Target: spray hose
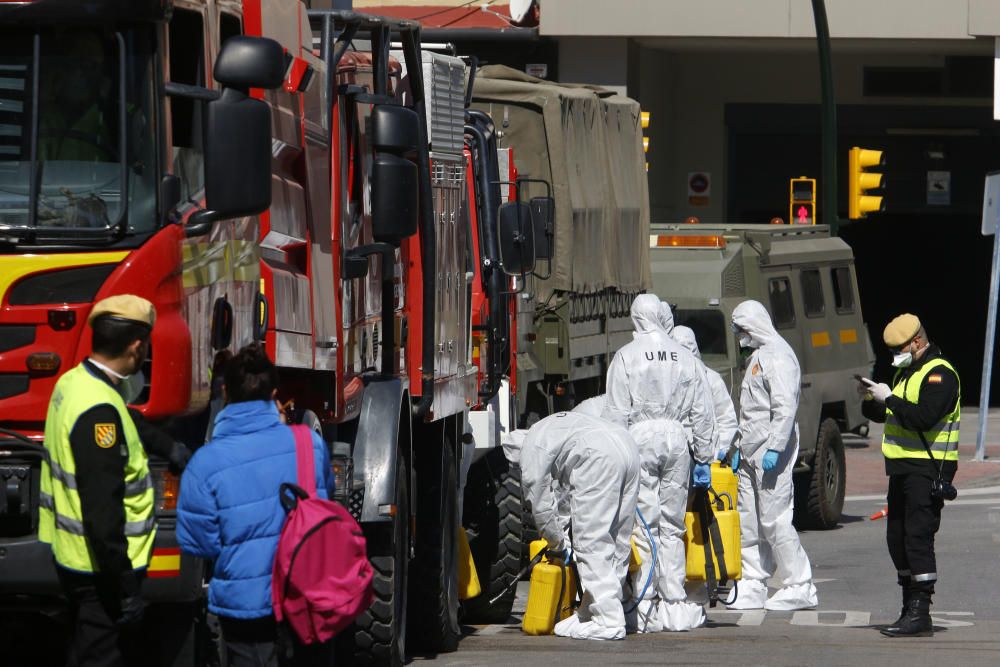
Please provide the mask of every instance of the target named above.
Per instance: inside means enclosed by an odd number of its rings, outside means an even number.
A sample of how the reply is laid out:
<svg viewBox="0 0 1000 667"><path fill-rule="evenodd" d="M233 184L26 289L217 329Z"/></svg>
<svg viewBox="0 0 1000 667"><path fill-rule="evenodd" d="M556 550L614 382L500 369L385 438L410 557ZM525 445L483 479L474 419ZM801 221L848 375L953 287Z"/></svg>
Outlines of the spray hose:
<svg viewBox="0 0 1000 667"><path fill-rule="evenodd" d="M643 599L650 585L655 572L657 560L657 552L656 543L653 538L650 527L637 506L636 512L643 526L650 543L652 552L652 559L647 577L641 592L635 601L625 612L627 614L635 610Z"/></svg>

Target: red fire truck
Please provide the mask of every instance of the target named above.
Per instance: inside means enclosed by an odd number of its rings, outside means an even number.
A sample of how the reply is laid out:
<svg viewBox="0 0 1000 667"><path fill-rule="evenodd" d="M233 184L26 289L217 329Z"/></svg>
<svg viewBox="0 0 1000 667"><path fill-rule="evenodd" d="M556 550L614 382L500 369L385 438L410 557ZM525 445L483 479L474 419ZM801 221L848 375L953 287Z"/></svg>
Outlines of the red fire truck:
<svg viewBox="0 0 1000 667"><path fill-rule="evenodd" d="M0 604L59 604L48 548L36 541L39 461L46 406L56 379L88 353L87 315L94 301L118 293L134 293L152 300L158 310L144 392L133 406L193 448L204 443L214 415L211 370L218 354L260 340L281 370L280 398L294 418L315 427L331 445L339 498L359 517L376 570L376 602L357 622L344 648L356 663L401 664L410 643L432 652L454 650L459 638L456 568L461 462L471 408L491 398L506 366L491 359L512 340L507 279L489 283L489 318L472 320L471 294L477 267L488 259L521 276L533 263L530 209L517 202L490 218L490 250L473 252L471 218L466 209L464 70L428 67L421 58L419 25L347 12L311 11L295 0L92 0L38 0L28 3L0 3L0 62L10 83L0 90L0 114L11 131L0 136L0 425L5 431L0 443ZM154 462L159 531L144 595L161 606L164 661L189 665L195 658L194 610L202 604L203 563L178 552L173 531L178 482L162 462ZM490 344L484 389L473 357L473 324ZM401 59L389 57L391 40L402 42Z"/></svg>

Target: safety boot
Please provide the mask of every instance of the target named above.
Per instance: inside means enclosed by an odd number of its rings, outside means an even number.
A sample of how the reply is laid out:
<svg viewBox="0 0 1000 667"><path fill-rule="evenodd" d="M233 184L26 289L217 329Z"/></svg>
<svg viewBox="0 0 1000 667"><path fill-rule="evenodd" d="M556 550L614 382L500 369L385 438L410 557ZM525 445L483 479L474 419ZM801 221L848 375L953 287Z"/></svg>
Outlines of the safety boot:
<svg viewBox="0 0 1000 667"><path fill-rule="evenodd" d="M914 592L911 597L899 622L881 630L882 634L891 637L926 637L933 636L933 626L929 611L931 602L929 593Z"/></svg>
<svg viewBox="0 0 1000 667"><path fill-rule="evenodd" d="M899 627L906 615L911 595L907 586L902 586L902 605L899 617L893 622L879 627L881 629L885 629L893 627Z"/></svg>

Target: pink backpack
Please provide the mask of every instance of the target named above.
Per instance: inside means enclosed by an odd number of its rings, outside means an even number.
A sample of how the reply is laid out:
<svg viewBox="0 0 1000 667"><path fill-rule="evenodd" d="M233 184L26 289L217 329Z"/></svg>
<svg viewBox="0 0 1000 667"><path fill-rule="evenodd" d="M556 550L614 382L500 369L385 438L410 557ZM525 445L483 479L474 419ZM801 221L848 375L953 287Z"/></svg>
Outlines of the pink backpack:
<svg viewBox="0 0 1000 667"><path fill-rule="evenodd" d="M342 630L371 605L373 598L372 580L373 571L366 554L366 542L359 525L345 508L338 503L316 497L314 456L311 432L306 426L293 426L296 448L298 485L283 483L280 489L281 502L288 514L281 532L276 553L272 581L272 602L277 622L287 622L302 643L309 644L327 641Z"/></svg>

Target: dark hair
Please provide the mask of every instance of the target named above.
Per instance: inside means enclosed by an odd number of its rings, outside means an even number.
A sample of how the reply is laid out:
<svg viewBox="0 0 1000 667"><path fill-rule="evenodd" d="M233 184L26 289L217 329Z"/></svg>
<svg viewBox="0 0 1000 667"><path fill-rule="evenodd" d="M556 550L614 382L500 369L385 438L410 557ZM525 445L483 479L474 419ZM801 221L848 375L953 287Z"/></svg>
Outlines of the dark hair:
<svg viewBox="0 0 1000 667"><path fill-rule="evenodd" d="M92 349L94 353L109 358L115 358L123 356L129 346L138 340L145 341L149 339L151 332L151 327L143 323L126 320L110 316L99 316L92 323Z"/></svg>
<svg viewBox="0 0 1000 667"><path fill-rule="evenodd" d="M276 368L267 356L266 351L257 342L243 347L226 365L224 375L228 403L237 403L258 400L270 400L278 380Z"/></svg>

